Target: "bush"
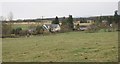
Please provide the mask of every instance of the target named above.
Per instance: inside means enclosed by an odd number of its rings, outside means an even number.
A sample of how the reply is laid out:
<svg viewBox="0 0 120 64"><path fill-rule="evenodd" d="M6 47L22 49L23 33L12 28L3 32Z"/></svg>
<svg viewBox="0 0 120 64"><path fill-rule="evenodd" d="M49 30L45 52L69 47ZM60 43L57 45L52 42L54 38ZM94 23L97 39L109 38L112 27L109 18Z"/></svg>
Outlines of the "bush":
<svg viewBox="0 0 120 64"><path fill-rule="evenodd" d="M91 25L87 27L87 30L85 30L86 32L91 33L98 32L99 30L99 28L94 24Z"/></svg>
<svg viewBox="0 0 120 64"><path fill-rule="evenodd" d="M19 32L19 36L24 36L28 35L29 37L28 31L26 30L22 30Z"/></svg>
<svg viewBox="0 0 120 64"><path fill-rule="evenodd" d="M72 31L70 30L68 25L61 25L61 31L59 32L67 32Z"/></svg>
<svg viewBox="0 0 120 64"><path fill-rule="evenodd" d="M23 28L19 27L15 29L13 29L13 34L18 35L21 33L19 32L23 30L21 29Z"/></svg>
<svg viewBox="0 0 120 64"><path fill-rule="evenodd" d="M37 26L36 29L36 34L43 34L44 30L42 27L43 26Z"/></svg>
<svg viewBox="0 0 120 64"><path fill-rule="evenodd" d="M34 28L29 29L27 30L29 35L36 35L36 29Z"/></svg>
<svg viewBox="0 0 120 64"><path fill-rule="evenodd" d="M13 27L12 29L12 24L8 24L2 23L2 37L12 36L11 35L12 31Z"/></svg>
<svg viewBox="0 0 120 64"><path fill-rule="evenodd" d="M39 34L47 35L50 34L50 31L46 30L41 26L37 26L36 29L36 33Z"/></svg>

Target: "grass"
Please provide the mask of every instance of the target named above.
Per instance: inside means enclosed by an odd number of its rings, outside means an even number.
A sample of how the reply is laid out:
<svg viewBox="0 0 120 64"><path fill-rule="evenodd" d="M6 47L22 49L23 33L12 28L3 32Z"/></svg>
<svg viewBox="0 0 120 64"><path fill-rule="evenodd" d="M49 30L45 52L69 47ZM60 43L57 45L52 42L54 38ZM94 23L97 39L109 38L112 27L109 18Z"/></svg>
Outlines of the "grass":
<svg viewBox="0 0 120 64"><path fill-rule="evenodd" d="M13 24L12 27L15 28L20 27L24 30L28 29L29 27L30 29L30 25L32 27L36 27L38 24L29 24L31 25L28 24ZM39 25L40 25L41 24L39 24Z"/></svg>
<svg viewBox="0 0 120 64"><path fill-rule="evenodd" d="M6 38L2 39L3 43L2 42L3 52L2 50L3 56L3 62L117 62L118 60L118 33L116 32L102 32L94 33L76 32L69 32L67 33L63 33L51 35L43 36L34 36L27 38L23 37L19 38Z"/></svg>
<svg viewBox="0 0 120 64"><path fill-rule="evenodd" d="M15 28L20 27L23 29L28 29L29 26L27 25L15 24L11 27Z"/></svg>

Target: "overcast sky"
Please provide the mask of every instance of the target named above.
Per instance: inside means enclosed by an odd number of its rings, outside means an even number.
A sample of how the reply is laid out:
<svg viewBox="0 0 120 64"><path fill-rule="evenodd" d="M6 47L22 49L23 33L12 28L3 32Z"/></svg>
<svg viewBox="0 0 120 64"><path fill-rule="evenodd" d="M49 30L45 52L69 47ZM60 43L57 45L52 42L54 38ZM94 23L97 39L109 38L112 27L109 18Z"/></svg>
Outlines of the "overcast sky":
<svg viewBox="0 0 120 64"><path fill-rule="evenodd" d="M11 12L12 12L15 20L16 19L25 19L29 18L27 19L32 18L41 18L41 16L44 16L44 18L50 17L54 17L56 16L60 17L67 16L70 14L74 16L72 17L86 17L100 15L113 15L115 10L119 9L118 8L118 2L6 2L2 3L2 16L7 17L10 11Z"/></svg>

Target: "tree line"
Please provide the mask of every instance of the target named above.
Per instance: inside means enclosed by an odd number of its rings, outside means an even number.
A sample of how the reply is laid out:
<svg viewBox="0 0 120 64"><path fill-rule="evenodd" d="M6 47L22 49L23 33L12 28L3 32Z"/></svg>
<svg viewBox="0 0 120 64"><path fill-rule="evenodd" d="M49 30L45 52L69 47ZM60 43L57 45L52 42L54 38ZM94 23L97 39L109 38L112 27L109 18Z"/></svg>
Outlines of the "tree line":
<svg viewBox="0 0 120 64"><path fill-rule="evenodd" d="M68 15L70 16L66 18L66 17L61 18L63 19L58 20L60 19L56 16L54 20L53 19L52 24L58 24L62 23L61 28L61 32L66 32L75 30L74 29L74 23L73 25L74 19L72 15ZM106 20L109 21L109 24L114 23L118 24L119 22L120 24L120 15L118 15L118 11L116 10L114 14L114 16L104 16L96 17L98 18L94 20L97 22L98 20L99 24L102 20ZM12 23L7 24L3 23L2 24L2 35L5 36L11 36L11 32L12 34L13 32L17 34L19 34L19 32L20 31L23 29L19 28L13 29L12 27ZM43 33L43 29L41 29L41 26L37 26L36 28L38 29L36 30L38 34L39 32L39 34ZM12 18L13 20L13 15L11 12L9 16L12 16L8 18L10 19L8 20L13 21ZM86 19L87 18L83 18L80 20L84 22ZM20 32L21 33L28 32L26 31L22 32ZM79 28L79 25L76 26ZM59 21L61 20L62 22ZM95 28L94 30L96 30Z"/></svg>

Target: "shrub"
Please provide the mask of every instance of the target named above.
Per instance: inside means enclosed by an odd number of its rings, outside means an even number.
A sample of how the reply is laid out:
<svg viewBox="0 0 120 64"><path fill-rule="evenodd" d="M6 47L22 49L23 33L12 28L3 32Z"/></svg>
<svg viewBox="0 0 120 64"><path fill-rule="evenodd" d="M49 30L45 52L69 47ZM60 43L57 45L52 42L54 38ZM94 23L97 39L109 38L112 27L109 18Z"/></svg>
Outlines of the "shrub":
<svg viewBox="0 0 120 64"><path fill-rule="evenodd" d="M59 24L59 20L57 16L56 16L55 20L52 21L52 24Z"/></svg>
<svg viewBox="0 0 120 64"><path fill-rule="evenodd" d="M11 35L11 34L13 27L12 29L12 24L8 24L2 23L2 37L12 36Z"/></svg>
<svg viewBox="0 0 120 64"><path fill-rule="evenodd" d="M98 26L97 26L94 24L91 25L87 27L87 30L85 30L86 32L91 33L98 32L99 30Z"/></svg>
<svg viewBox="0 0 120 64"><path fill-rule="evenodd" d="M36 29L36 34L43 34L44 30L42 27L43 26L37 26Z"/></svg>
<svg viewBox="0 0 120 64"><path fill-rule="evenodd" d="M59 32L67 32L72 31L70 30L68 25L61 25L61 31Z"/></svg>
<svg viewBox="0 0 120 64"><path fill-rule="evenodd" d="M99 26L98 26L100 29L101 31L101 29L105 31L103 32L105 32L109 31L109 27L110 27L108 22L103 22L99 23Z"/></svg>
<svg viewBox="0 0 120 64"><path fill-rule="evenodd" d="M67 20L67 25L68 25L70 30L73 30L74 26L73 22L73 18L72 15L69 15L68 19Z"/></svg>
<svg viewBox="0 0 120 64"><path fill-rule="evenodd" d="M19 35L21 33L19 32L23 30L21 29L23 28L19 27L15 29L13 29L13 33L16 35Z"/></svg>
<svg viewBox="0 0 120 64"><path fill-rule="evenodd" d="M22 30L19 32L19 36L24 36L29 35L27 30Z"/></svg>

